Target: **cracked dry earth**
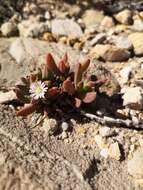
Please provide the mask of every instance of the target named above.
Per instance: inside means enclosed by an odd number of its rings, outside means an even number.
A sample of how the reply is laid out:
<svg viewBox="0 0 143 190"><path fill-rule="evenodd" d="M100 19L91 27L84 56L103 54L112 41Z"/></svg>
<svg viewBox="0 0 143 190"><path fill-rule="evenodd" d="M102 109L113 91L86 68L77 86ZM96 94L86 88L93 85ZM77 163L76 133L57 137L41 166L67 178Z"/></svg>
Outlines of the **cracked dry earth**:
<svg viewBox="0 0 143 190"><path fill-rule="evenodd" d="M83 189L88 190L105 190L103 189L114 190L116 189L121 190L125 189L128 190L141 190L141 188L136 186L132 180L128 176L125 167L125 161L119 162L111 159L103 160L98 156L98 148L94 145L91 142L93 136L94 126L98 127L95 123L87 124L87 123L82 126L84 129L88 129L86 136L79 135L76 131L79 126L74 126L74 129L68 141L58 140L57 136L48 137L40 128L31 129L26 120L15 117L15 112L11 107L2 105L0 107L0 190L58 190L62 189L67 190L79 190ZM82 146L88 143L88 147Z"/></svg>

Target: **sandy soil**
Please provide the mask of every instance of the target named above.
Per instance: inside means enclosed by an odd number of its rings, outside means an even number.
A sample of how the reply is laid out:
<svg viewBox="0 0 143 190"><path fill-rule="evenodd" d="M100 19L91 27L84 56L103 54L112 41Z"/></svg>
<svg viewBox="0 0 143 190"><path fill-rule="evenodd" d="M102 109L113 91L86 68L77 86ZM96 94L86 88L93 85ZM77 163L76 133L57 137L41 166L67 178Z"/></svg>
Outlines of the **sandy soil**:
<svg viewBox="0 0 143 190"><path fill-rule="evenodd" d="M12 105L0 105L0 190L142 190L143 188L135 183L131 177L127 173L127 163L128 159L127 154L127 150L122 151L122 159L119 161L109 158L106 159L100 156L100 151L95 141L95 135L97 134L98 128L103 126L91 121L74 122L71 131L68 132L68 138L62 139L60 134L50 136L39 126L33 129L32 129L28 119L24 119L19 117L16 117L15 110ZM16 39L12 38L0 38L0 92L2 87L7 87L11 86L22 76L28 72L35 69L35 65L32 65L27 53L31 52L32 46L36 49L38 53L36 59L40 55L39 50L41 47L42 55L47 51L54 53L57 59L67 50L73 63L79 55L79 52L74 52L70 49L63 49L57 45L51 45L46 42L40 42L36 39L32 40L28 39L30 46L29 51L25 51L25 56L23 64L16 63L16 60L10 55L9 50L10 44ZM119 71L122 67L121 63L112 64L108 63L105 63L107 68L116 75L119 75ZM118 130L117 137L122 132L128 136L134 136L136 131L132 129L120 128ZM112 103L107 101L105 104L109 111L114 112L110 103ZM116 140L114 136L109 138L110 144L114 143ZM129 139L126 138L124 145L126 144L130 145ZM113 126L113 130L117 130ZM42 0L38 0L39 3ZM40 47L38 46L43 43Z"/></svg>
<svg viewBox="0 0 143 190"><path fill-rule="evenodd" d="M15 111L10 107L1 105L0 108L0 190L8 189L11 190L18 190L45 189L58 190L62 189L69 190L78 190L83 189L88 190L103 190L108 188L110 190L124 190L122 189L131 190L141 190L142 188L135 185L133 181L128 176L126 172L126 161L121 162L110 159L104 160L99 157L98 150L95 143L91 143L93 138L94 130L98 127L96 123L86 123L82 125L82 128L86 130L86 136L79 132L81 128L80 124L75 125L68 140L59 140L57 135L50 137L39 128L31 129L26 120L15 117Z"/></svg>

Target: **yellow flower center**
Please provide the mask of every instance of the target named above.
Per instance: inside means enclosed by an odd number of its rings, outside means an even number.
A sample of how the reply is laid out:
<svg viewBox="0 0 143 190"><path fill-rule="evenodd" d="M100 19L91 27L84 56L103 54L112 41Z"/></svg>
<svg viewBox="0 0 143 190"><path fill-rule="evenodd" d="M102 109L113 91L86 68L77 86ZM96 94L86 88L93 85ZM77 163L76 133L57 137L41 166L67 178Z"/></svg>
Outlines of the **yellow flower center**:
<svg viewBox="0 0 143 190"><path fill-rule="evenodd" d="M35 92L37 94L41 94L43 91L43 89L39 86L37 86Z"/></svg>

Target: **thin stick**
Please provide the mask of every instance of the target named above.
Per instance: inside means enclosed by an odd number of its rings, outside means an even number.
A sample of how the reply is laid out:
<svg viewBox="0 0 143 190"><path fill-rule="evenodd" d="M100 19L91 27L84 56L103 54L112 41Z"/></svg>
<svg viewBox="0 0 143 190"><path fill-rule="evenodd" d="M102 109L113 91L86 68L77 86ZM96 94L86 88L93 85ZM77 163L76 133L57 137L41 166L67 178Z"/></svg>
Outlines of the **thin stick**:
<svg viewBox="0 0 143 190"><path fill-rule="evenodd" d="M32 129L36 127L42 123L43 121L47 116L43 116L40 120L41 121L39 121L33 126L30 128ZM40 119L40 116L39 117Z"/></svg>
<svg viewBox="0 0 143 190"><path fill-rule="evenodd" d="M97 122L101 124L112 125L120 126L124 126L129 127L134 126L132 121L128 119L124 120L120 119L116 119L109 117L106 116L100 117L96 115L88 113L82 111L81 114L88 118L89 118L96 121Z"/></svg>

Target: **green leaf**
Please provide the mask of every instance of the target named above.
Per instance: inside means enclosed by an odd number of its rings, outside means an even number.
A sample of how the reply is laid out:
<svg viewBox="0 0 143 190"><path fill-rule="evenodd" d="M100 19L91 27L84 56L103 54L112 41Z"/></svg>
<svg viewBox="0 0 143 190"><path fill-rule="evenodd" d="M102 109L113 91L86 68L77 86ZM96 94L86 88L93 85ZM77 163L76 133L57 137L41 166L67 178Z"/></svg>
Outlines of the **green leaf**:
<svg viewBox="0 0 143 190"><path fill-rule="evenodd" d="M85 93L86 93L91 91L91 87L89 86L82 86L84 87L80 90Z"/></svg>

